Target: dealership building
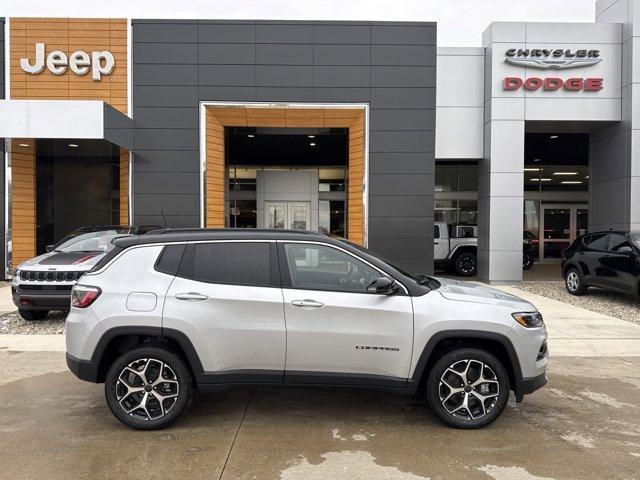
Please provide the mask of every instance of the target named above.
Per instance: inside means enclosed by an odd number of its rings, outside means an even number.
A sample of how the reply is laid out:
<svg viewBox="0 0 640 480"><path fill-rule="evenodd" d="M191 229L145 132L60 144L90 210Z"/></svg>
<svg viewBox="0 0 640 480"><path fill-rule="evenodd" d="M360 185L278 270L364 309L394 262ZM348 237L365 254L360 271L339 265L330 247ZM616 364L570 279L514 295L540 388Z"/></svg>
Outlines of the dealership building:
<svg viewBox="0 0 640 480"><path fill-rule="evenodd" d="M8 276L16 264L41 252L78 226L104 224L166 225L175 227L295 228L341 235L417 272L433 272L434 222L478 224L479 277L495 283L521 280L523 235L539 237L540 262L558 262L560 253L578 234L601 229L640 229L640 39L640 0L598 0L594 23L495 22L484 31L481 48L438 48L436 22L285 21L148 18L0 18L0 134L3 155L0 229L4 238L0 262Z"/></svg>

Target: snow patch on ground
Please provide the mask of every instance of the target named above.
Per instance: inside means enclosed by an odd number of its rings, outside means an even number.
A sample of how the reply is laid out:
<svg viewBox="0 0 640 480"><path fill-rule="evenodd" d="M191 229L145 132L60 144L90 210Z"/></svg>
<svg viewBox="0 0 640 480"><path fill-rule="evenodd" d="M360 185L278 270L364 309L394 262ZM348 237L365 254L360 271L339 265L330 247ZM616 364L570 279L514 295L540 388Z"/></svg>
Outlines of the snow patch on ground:
<svg viewBox="0 0 640 480"><path fill-rule="evenodd" d="M575 432L574 433L563 435L561 435L561 438L566 441L575 445L585 448L594 448L594 441L592 437L581 435Z"/></svg>
<svg viewBox="0 0 640 480"><path fill-rule="evenodd" d="M492 465L487 465L477 469L497 480L555 480L548 477L541 477L532 475L523 468L521 467L503 467Z"/></svg>
<svg viewBox="0 0 640 480"><path fill-rule="evenodd" d="M339 440L345 442L348 440L339 434L339 429L335 428L332 431L332 438L335 440Z"/></svg>
<svg viewBox="0 0 640 480"><path fill-rule="evenodd" d="M604 393L598 392L593 392L588 390L584 390L578 393L585 397L602 405L610 406L610 407L618 409L628 407L635 408L635 406L627 403L621 402L615 399Z"/></svg>
<svg viewBox="0 0 640 480"><path fill-rule="evenodd" d="M329 479L368 480L379 478L387 480L429 480L429 478L415 475L411 473L401 471L395 467L378 465L375 461L375 457L370 453L365 451L344 451L340 452L329 452L321 455L324 460L318 464L310 464L304 457L294 465L281 472L280 479L285 480L325 480Z"/></svg>

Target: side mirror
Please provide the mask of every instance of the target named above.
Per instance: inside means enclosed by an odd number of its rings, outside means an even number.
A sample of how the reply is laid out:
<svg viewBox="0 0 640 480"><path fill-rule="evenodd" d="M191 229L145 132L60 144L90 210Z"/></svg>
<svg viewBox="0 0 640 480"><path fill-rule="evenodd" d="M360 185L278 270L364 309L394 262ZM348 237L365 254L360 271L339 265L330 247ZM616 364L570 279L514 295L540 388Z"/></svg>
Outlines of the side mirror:
<svg viewBox="0 0 640 480"><path fill-rule="evenodd" d="M373 293L386 295L390 295L395 293L400 289L396 281L390 278L385 276L379 277L370 284L367 290L369 293Z"/></svg>
<svg viewBox="0 0 640 480"><path fill-rule="evenodd" d="M46 252L49 253L54 250L54 245L47 245L45 248Z"/></svg>

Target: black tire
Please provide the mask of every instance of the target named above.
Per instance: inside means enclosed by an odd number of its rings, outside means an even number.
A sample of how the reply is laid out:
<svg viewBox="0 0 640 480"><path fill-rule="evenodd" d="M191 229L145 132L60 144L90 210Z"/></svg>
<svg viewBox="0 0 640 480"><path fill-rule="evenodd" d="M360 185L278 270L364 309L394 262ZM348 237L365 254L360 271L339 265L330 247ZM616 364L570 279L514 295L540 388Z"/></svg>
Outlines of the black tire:
<svg viewBox="0 0 640 480"><path fill-rule="evenodd" d="M584 285L582 275L580 271L576 267L571 267L566 271L565 276L565 287L568 293L577 296L583 295L587 291L587 287Z"/></svg>
<svg viewBox="0 0 640 480"><path fill-rule="evenodd" d="M454 260L454 270L458 276L468 277L476 275L477 271L477 258L475 254L466 252L457 255Z"/></svg>
<svg viewBox="0 0 640 480"><path fill-rule="evenodd" d="M528 270L533 266L534 262L533 258L529 253L525 252L523 254L523 270Z"/></svg>
<svg viewBox="0 0 640 480"><path fill-rule="evenodd" d="M486 351L475 348L461 348L448 352L437 361L428 374L427 383L427 398L432 409L440 420L445 424L454 428L469 429L475 429L485 427L497 419L506 407L510 395L509 377L502 363L495 357ZM480 382L474 388L467 384L462 386L463 378L453 373L449 367L464 368L470 363L467 379L474 382L480 379L480 364L483 365L483 378L488 382ZM442 378L446 371L449 375L444 377L446 382L452 382L457 379L459 383L453 387L467 388L459 393L455 393L446 401L448 395L454 391L441 382ZM457 410L465 400L465 394L468 408ZM482 393L487 397L482 402L476 395Z"/></svg>
<svg viewBox="0 0 640 480"><path fill-rule="evenodd" d="M162 347L140 347L127 352L116 359L109 369L105 381L105 394L108 406L116 418L129 427L141 430L149 430L162 429L174 421L189 407L193 393L192 379L189 369L185 363L178 355ZM145 365L149 366L145 382L147 390L124 395L127 391L124 381L120 377L125 367L132 366L136 371ZM126 379L129 383L129 387L142 388L141 375L128 372ZM137 403L141 403L144 394L149 399L145 404L145 409L136 408L128 414L124 406L133 408ZM151 383L158 379L160 367L163 369L163 377L169 381L151 387ZM157 395L175 395L177 396L162 400L162 410ZM163 367L159 366L162 361Z"/></svg>
<svg viewBox="0 0 640 480"><path fill-rule="evenodd" d="M19 309L18 312L21 317L22 318L27 321L34 321L41 320L45 319L49 312L48 310L31 310Z"/></svg>

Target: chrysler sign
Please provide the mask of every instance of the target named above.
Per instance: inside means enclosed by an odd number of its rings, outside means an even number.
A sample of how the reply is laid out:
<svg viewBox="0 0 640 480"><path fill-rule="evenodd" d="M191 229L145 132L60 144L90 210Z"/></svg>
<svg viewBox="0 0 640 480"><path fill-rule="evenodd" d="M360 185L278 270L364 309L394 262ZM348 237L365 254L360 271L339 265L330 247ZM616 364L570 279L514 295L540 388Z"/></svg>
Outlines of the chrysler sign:
<svg viewBox="0 0 640 480"><path fill-rule="evenodd" d="M593 65L603 61L599 56L599 50L590 50L582 49L576 50L556 48L558 49L520 49L510 48L505 53L506 57L505 61L510 64L532 68L547 69L565 69L583 67Z"/></svg>
<svg viewBox="0 0 640 480"><path fill-rule="evenodd" d="M91 71L92 79L96 81L101 80L101 75L108 75L113 72L115 65L115 60L113 54L108 51L94 51L90 54L84 51L75 51L68 56L64 52L57 50L51 52L47 55L45 60L45 43L36 43L34 60L32 62L27 58L20 58L20 66L22 70L29 74L39 74L44 70L45 66L53 75L63 75L69 68L74 74L82 76Z"/></svg>

